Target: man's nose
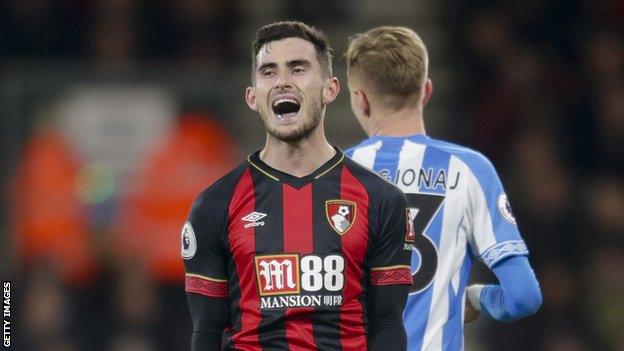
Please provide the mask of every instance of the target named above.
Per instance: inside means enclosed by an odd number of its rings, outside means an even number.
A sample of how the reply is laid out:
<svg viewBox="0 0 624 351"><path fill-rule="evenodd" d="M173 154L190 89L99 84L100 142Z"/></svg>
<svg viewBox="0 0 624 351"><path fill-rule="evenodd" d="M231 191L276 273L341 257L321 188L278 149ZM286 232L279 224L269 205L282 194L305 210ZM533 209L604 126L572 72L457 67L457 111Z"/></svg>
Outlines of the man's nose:
<svg viewBox="0 0 624 351"><path fill-rule="evenodd" d="M275 83L275 87L285 88L288 87L292 87L292 79L290 72L287 70L282 70L278 75L276 80Z"/></svg>

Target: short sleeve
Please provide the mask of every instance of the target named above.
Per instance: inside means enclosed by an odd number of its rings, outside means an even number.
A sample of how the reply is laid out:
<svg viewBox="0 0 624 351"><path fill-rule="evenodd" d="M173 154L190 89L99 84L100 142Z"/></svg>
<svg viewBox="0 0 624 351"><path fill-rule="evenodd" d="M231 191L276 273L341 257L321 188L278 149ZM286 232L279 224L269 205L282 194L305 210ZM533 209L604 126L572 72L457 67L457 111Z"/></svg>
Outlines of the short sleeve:
<svg viewBox="0 0 624 351"><path fill-rule="evenodd" d="M374 238L371 243L370 257L371 269L371 285L412 285L412 280L410 268L411 252L411 246L407 245L407 200L402 192L397 188L384 189L392 196L385 196L380 205L381 206L377 214L372 214L379 216L379 233L370 233Z"/></svg>
<svg viewBox="0 0 624 351"><path fill-rule="evenodd" d="M528 255L528 249L519 232L510 204L499 177L491 162L481 155L477 155L467 163L468 167L468 218L470 229L468 235L468 239L474 254L478 257L490 268L503 259L510 256Z"/></svg>
<svg viewBox="0 0 624 351"><path fill-rule="evenodd" d="M210 201L210 192L205 192L197 198L191 209L188 219L183 226L181 236L181 255L184 261L185 269L185 288L187 292L200 294L212 297L227 297L227 285L226 252L224 241L227 216L223 214L224 210L214 206L206 206Z"/></svg>

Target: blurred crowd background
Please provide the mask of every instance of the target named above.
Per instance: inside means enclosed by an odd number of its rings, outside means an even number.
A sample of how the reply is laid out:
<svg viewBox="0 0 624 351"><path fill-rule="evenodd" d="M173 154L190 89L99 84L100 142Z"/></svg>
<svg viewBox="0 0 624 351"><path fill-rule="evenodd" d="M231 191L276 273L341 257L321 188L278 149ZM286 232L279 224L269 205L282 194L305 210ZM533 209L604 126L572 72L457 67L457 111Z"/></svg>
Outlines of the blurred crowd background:
<svg viewBox="0 0 624 351"><path fill-rule="evenodd" d="M267 0L4 0L0 2L0 152L2 203L0 214L0 275L13 281L13 345L15 350L70 351L79 350L114 351L189 350L191 325L183 288L183 270L179 252L179 232L195 195L244 159L245 155L261 147L265 136L259 119L244 103L243 90L249 84L251 39L258 26L281 19L301 19L326 31L335 50L335 72L344 85L340 98L328 108L326 117L329 139L343 149L364 137L348 108L343 56L349 35L383 24L406 25L420 33L430 50L434 97L424 113L429 135L477 148L492 160L504 181L544 294L544 304L535 316L507 325L482 319L467 327L466 350L624 350L624 118L624 2L620 0L427 1ZM491 281L495 278L482 267L475 268L475 280Z"/></svg>

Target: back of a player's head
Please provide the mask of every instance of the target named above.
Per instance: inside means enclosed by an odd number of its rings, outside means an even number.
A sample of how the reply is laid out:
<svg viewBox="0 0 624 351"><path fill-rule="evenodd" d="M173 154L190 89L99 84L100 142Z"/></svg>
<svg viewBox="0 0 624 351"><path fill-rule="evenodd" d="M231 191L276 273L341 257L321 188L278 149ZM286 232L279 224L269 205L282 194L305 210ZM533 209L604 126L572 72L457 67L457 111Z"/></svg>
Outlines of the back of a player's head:
<svg viewBox="0 0 624 351"><path fill-rule="evenodd" d="M370 88L372 92L383 98L393 108L400 108L405 104L405 99L414 95L421 96L424 84L427 78L428 62L428 55L426 47L420 37L412 30L406 27L384 26L375 28L364 33L355 35L351 38L346 56L348 77L350 82L360 82Z"/></svg>
<svg viewBox="0 0 624 351"><path fill-rule="evenodd" d="M262 47L270 42L288 38L300 38L313 44L316 50L317 58L325 74L329 77L332 75L332 57L331 50L326 35L321 31L302 22L296 21L284 21L268 24L258 29L252 44L252 82L257 64L257 56Z"/></svg>

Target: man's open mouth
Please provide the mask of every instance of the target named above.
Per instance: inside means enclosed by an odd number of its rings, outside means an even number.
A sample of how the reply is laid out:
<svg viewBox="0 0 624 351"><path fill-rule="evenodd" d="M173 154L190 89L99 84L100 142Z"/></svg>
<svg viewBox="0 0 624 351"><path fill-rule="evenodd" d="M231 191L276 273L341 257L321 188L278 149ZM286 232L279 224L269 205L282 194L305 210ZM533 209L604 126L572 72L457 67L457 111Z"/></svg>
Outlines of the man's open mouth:
<svg viewBox="0 0 624 351"><path fill-rule="evenodd" d="M273 103L272 107L273 111L278 118L290 117L295 115L300 110L301 106L299 101L293 98L277 98Z"/></svg>

